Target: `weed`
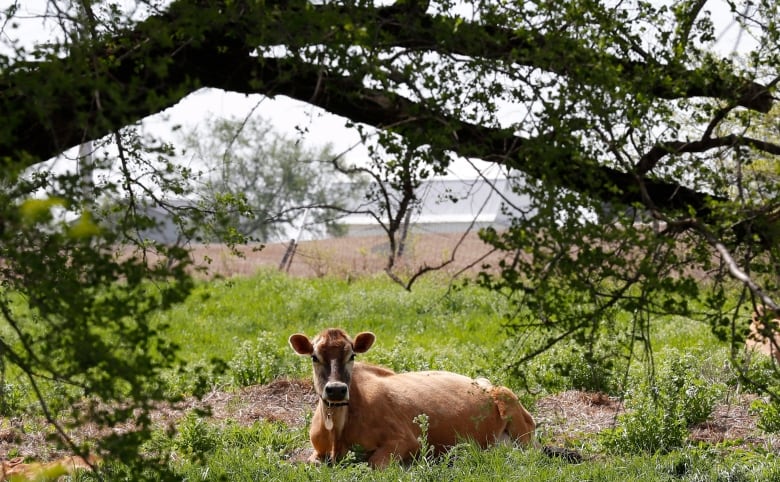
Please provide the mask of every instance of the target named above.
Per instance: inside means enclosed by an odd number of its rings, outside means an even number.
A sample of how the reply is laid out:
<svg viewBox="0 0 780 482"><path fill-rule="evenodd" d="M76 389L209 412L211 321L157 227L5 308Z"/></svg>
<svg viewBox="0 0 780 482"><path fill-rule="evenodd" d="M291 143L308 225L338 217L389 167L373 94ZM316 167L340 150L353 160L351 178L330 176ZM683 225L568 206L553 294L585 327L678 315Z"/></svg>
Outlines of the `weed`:
<svg viewBox="0 0 780 482"><path fill-rule="evenodd" d="M25 391L19 384L5 382L0 385L0 415L5 416L11 416L18 415L22 410L26 396Z"/></svg>
<svg viewBox="0 0 780 482"><path fill-rule="evenodd" d="M428 441L429 427L429 418L427 414L422 413L414 417L413 421L420 429L420 433L417 439L420 445L420 449L417 456L418 460L429 459L433 456L434 448Z"/></svg>
<svg viewBox="0 0 780 482"><path fill-rule="evenodd" d="M234 358L228 363L229 371L233 384L242 387L268 383L279 377L296 371L297 364L293 365L293 359L290 355L286 345L281 345L267 332L263 332L253 341L243 341Z"/></svg>
<svg viewBox="0 0 780 482"><path fill-rule="evenodd" d="M180 452L192 457L201 458L215 449L218 445L220 440L219 435L214 428L208 425L203 418L194 413L190 413L179 423L176 435L173 442L173 447Z"/></svg>
<svg viewBox="0 0 780 482"><path fill-rule="evenodd" d="M757 425L761 430L770 433L775 433L780 431L780 407L777 403L773 403L763 399L757 399L751 403L750 412L758 416Z"/></svg>

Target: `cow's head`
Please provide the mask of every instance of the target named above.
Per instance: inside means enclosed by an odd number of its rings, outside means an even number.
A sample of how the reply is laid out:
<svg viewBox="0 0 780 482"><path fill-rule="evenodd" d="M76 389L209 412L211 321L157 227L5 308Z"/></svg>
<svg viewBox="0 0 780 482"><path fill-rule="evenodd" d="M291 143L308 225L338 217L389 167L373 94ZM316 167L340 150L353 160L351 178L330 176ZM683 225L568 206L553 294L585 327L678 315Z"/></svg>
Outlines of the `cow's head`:
<svg viewBox="0 0 780 482"><path fill-rule="evenodd" d="M352 372L355 353L364 353L372 346L375 340L375 334L368 332L359 333L353 341L342 329L326 329L312 340L302 334L295 334L289 337L289 342L294 351L299 354L308 356L312 358L315 391L327 405L345 405L349 399L349 388Z"/></svg>

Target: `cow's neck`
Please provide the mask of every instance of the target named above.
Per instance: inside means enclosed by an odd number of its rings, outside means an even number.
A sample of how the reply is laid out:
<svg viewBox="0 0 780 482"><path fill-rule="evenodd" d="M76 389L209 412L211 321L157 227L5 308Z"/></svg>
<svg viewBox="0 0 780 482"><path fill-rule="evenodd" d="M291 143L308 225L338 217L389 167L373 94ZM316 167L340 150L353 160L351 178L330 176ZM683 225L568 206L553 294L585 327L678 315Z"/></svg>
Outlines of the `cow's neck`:
<svg viewBox="0 0 780 482"><path fill-rule="evenodd" d="M337 406L329 406L324 400L320 400L318 409L326 430L330 448L329 458L333 461L337 461L343 456L347 449L343 440L343 432L347 422L349 405Z"/></svg>
<svg viewBox="0 0 780 482"><path fill-rule="evenodd" d="M348 405L346 402L342 403L335 403L331 404L322 400L319 402L319 409L322 411L321 416L327 430L332 433L338 438L341 434L346 423L348 415Z"/></svg>

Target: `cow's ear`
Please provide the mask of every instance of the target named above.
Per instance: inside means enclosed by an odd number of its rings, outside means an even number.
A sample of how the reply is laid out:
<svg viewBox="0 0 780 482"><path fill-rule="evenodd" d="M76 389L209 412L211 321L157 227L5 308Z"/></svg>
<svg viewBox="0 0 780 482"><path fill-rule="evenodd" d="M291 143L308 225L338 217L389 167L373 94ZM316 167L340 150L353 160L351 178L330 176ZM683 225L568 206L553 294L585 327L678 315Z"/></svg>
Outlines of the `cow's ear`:
<svg viewBox="0 0 780 482"><path fill-rule="evenodd" d="M313 346L307 336L300 334L294 334L289 337L289 343L293 350L297 353L301 355L309 355L313 354L314 350Z"/></svg>
<svg viewBox="0 0 780 482"><path fill-rule="evenodd" d="M363 332L356 335L353 344L353 348L354 352L359 353L363 353L369 350L373 344L376 338L374 334L370 332Z"/></svg>

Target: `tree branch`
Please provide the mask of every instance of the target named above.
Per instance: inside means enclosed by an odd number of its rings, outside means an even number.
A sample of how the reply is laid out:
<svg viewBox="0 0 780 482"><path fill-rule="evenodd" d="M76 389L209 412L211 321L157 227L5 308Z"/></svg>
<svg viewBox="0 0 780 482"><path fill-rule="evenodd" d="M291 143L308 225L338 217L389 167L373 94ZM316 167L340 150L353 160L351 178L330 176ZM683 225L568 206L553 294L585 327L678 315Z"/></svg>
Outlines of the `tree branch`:
<svg viewBox="0 0 780 482"><path fill-rule="evenodd" d="M636 171L638 175L645 175L651 171L661 159L669 155L688 153L702 153L712 149L724 147L743 146L747 146L766 153L774 155L780 155L780 145L741 135L732 134L715 138L706 137L698 141L685 142L681 141L671 141L656 145L641 157L636 167Z"/></svg>
<svg viewBox="0 0 780 482"><path fill-rule="evenodd" d="M17 62L0 74L0 112L7 124L0 138L0 163L18 169L47 159L86 140L98 138L169 107L200 87L209 86L230 91L273 95L277 83L286 84L286 95L308 102L317 102L321 77L300 79L275 75L281 72L264 69L251 54L259 46L287 45L291 48L321 44L334 35L334 25L359 24L376 37L377 48L425 49L441 53L499 60L509 65L526 65L564 76L586 84L597 80L592 76L597 66L610 65L627 79L642 78L633 86L643 93L662 98L702 96L736 100L739 105L767 113L774 101L766 87L751 81L704 70L691 70L676 66L633 61L587 49L573 38L462 21L455 18L423 14L417 9L347 7L336 5L309 6L301 0L276 4L242 1L205 3L194 0L173 1L167 12L138 23L134 28L93 43L87 39L72 46L68 58L53 54L41 63ZM344 34L335 42L357 42L354 38ZM286 29L290 25L306 25L304 29ZM97 68L94 59L104 59Z"/></svg>

